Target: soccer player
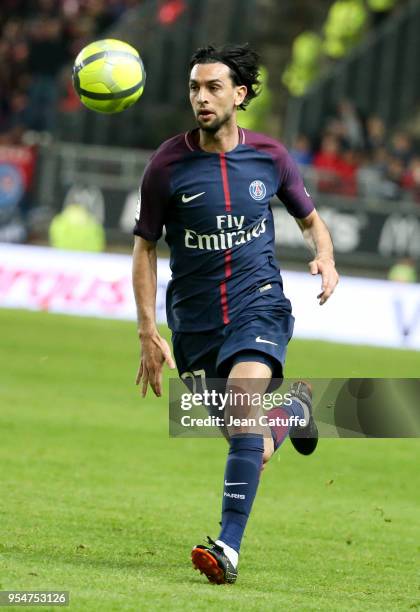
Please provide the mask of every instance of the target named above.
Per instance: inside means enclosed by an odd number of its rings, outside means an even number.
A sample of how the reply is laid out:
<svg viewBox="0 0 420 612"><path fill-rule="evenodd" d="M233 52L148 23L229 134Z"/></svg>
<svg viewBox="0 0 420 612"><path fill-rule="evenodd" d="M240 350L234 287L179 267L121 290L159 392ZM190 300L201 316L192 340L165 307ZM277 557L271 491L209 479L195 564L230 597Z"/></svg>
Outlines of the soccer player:
<svg viewBox="0 0 420 612"><path fill-rule="evenodd" d="M321 305L329 299L338 281L330 233L317 213L295 165L283 145L265 135L242 129L237 124L237 109L244 109L259 92L258 55L246 45L228 45L221 48L210 46L197 50L190 62L189 97L198 127L167 140L154 153L143 175L134 232L133 285L137 305L141 358L136 381L145 396L149 384L157 397L162 395L162 364L175 368L169 345L159 334L155 320L156 276L156 244L165 225L172 275L167 292L167 320L172 332L172 344L179 375L187 382L193 377L223 379L226 390L264 393L275 380L282 379L287 345L292 335L294 322L290 301L284 296L281 276L275 257L274 227L270 201L276 195L295 219L314 252L309 272L322 275L322 292L317 296ZM224 477L221 529L216 541L209 539L209 546L197 545L192 550L192 564L216 584L232 583L236 580L240 545L256 493L262 468L289 433L296 450L309 455L317 444L317 430L311 413L311 393L308 384L300 382L291 386L292 400L289 408L272 409L278 413L305 419L304 427L273 426L268 432L233 425L224 429L229 445ZM241 413L237 406L229 406L230 413L237 416Z"/></svg>

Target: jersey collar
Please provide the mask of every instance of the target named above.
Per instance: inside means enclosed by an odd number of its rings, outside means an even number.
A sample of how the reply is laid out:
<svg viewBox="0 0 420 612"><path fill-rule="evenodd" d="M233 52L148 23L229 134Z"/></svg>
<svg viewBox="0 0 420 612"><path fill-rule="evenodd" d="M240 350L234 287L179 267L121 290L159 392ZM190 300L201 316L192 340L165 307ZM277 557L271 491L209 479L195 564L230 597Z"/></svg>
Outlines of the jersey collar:
<svg viewBox="0 0 420 612"><path fill-rule="evenodd" d="M198 134L198 128L194 128L194 129L186 132L184 136L185 137L185 141L187 148L191 151L198 151L205 152L199 147L197 138ZM238 130L239 140L238 145L242 145L245 144L245 131L238 125Z"/></svg>

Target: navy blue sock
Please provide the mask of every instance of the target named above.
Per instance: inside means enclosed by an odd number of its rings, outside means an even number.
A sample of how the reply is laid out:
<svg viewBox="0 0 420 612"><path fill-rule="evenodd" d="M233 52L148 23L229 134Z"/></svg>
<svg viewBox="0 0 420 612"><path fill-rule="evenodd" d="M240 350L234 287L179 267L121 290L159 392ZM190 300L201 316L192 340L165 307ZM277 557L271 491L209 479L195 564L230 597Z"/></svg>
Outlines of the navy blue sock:
<svg viewBox="0 0 420 612"><path fill-rule="evenodd" d="M262 464L264 444L262 435L248 434L232 436L226 465L222 509L222 527L218 540L222 540L226 544L238 552L255 496L257 491Z"/></svg>

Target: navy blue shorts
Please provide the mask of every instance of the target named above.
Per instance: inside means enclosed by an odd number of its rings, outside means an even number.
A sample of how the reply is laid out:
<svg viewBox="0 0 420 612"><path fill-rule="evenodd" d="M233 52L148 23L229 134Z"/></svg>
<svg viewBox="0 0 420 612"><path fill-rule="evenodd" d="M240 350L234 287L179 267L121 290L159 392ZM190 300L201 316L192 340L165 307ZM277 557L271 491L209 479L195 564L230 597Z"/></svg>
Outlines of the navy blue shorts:
<svg viewBox="0 0 420 612"><path fill-rule="evenodd" d="M260 361L271 365L273 379L282 379L283 371L288 343L292 336L294 324L294 318L289 309L280 309L247 311L224 327L205 332L192 333L186 332L173 332L172 337L174 356L180 376L188 372L194 375L196 371L206 378L227 378L234 363L238 361L243 361L242 355L248 356L250 360Z"/></svg>

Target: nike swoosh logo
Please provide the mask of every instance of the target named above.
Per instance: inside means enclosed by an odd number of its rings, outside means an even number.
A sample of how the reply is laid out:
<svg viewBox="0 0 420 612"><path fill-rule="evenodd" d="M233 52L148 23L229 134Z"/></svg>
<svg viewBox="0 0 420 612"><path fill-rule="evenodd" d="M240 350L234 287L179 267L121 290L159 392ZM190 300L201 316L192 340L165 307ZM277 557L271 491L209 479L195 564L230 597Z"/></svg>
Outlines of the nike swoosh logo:
<svg viewBox="0 0 420 612"><path fill-rule="evenodd" d="M259 343L266 343L271 344L277 346L278 346L278 344L274 342L268 340L262 339L259 335L256 339L256 342Z"/></svg>
<svg viewBox="0 0 420 612"><path fill-rule="evenodd" d="M201 193L193 195L194 196L188 196L185 194L182 195L182 201L183 203L187 203L191 201L200 196L205 194L205 192L201 192Z"/></svg>
<svg viewBox="0 0 420 612"><path fill-rule="evenodd" d="M225 486L231 486L244 485L249 484L246 482L232 482L230 483L225 480Z"/></svg>

